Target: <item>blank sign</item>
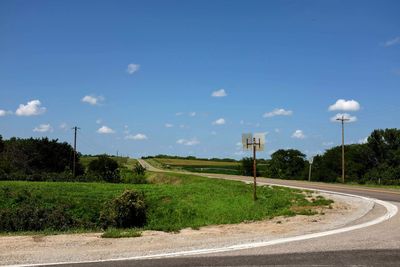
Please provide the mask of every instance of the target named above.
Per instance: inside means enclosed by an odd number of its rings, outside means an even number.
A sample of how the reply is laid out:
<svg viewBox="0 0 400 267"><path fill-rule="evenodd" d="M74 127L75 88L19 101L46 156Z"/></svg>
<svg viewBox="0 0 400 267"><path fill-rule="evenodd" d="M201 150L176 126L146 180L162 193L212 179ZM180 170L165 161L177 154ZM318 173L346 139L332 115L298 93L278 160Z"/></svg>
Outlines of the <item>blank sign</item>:
<svg viewBox="0 0 400 267"><path fill-rule="evenodd" d="M244 133L246 134L242 134L242 146L244 150L251 150L252 148L252 141L253 137L251 133ZM251 145L248 145L249 144Z"/></svg>
<svg viewBox="0 0 400 267"><path fill-rule="evenodd" d="M255 133L254 136L255 141L257 145L256 148L257 151L264 151L265 145L265 133Z"/></svg>

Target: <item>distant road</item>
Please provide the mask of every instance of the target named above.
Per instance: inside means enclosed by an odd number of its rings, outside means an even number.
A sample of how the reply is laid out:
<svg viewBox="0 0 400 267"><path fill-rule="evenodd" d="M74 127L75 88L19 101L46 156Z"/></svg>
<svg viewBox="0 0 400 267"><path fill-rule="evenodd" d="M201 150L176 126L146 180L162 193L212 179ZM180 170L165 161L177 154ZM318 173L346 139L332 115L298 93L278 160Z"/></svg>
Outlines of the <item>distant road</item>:
<svg viewBox="0 0 400 267"><path fill-rule="evenodd" d="M156 259L138 260L77 264L73 266L137 266L141 267L152 266L161 266L165 267L174 266L252 266L283 265L308 266L314 265L333 266L353 265L362 266L400 266L400 214L382 223L350 232L335 235L265 247L216 254L186 257ZM396 190L334 184L316 183L312 182L258 178L258 182L280 185L300 187L345 193L375 198L391 202L400 208L400 190ZM196 175L212 178L219 178L252 182L252 177L228 175L196 173ZM150 171L164 171L153 167L143 160L138 161Z"/></svg>

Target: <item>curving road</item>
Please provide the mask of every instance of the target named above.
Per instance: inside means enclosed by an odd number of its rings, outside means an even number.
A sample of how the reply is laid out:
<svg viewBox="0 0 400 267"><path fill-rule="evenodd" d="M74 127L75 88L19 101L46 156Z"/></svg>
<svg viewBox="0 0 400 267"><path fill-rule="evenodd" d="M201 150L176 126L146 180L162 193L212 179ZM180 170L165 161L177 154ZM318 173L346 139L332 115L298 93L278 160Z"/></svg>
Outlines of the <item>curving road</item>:
<svg viewBox="0 0 400 267"><path fill-rule="evenodd" d="M188 266L262 266L271 265L322 266L355 266L400 266L400 215L398 214L392 218L382 223L365 228L344 233L312 239L287 243L283 244L235 251L187 257L183 257L156 259L111 261L91 263L74 264L74 266ZM389 201L400 208L400 190L396 190L331 184L258 178L258 182L271 184L338 192L363 196ZM219 178L252 182L252 177L214 174L195 174L211 178ZM143 160L138 161L150 171L164 171L153 167ZM372 217L384 212L383 207L378 207L368 216Z"/></svg>

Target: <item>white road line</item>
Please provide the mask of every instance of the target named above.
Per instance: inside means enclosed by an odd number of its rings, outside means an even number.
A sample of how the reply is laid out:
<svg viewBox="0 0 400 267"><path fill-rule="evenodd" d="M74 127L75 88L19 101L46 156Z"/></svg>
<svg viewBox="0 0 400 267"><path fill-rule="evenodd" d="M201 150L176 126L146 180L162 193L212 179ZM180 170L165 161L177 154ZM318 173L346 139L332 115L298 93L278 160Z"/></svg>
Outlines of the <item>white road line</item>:
<svg viewBox="0 0 400 267"><path fill-rule="evenodd" d="M281 244L298 241L306 240L328 236L352 231L372 226L383 222L395 216L398 212L397 206L388 202L376 199L355 195L344 193L323 190L319 190L301 187L280 185L279 184L259 183L261 185L265 185L280 186L298 189L303 189L332 194L341 195L358 198L374 202L385 207L387 211L386 214L371 221L352 226L316 233L272 240L268 241L258 242L228 246L224 247L204 249L183 251L177 252L147 255L113 259L90 261L64 262L35 264L17 265L10 265L13 267L28 266L26 267L70 264L95 263L117 261L137 260L152 259L156 259L177 257L186 256L193 256L206 254L227 252L264 247Z"/></svg>

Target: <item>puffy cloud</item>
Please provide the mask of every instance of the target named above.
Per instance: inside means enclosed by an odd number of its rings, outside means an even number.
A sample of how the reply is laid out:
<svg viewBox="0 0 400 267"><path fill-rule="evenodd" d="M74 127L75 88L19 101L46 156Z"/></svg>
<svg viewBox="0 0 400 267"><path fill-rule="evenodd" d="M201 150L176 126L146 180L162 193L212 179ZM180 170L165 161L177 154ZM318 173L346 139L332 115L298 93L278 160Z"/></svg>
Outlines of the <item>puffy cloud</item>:
<svg viewBox="0 0 400 267"><path fill-rule="evenodd" d="M353 100L348 100L341 99L337 100L335 104L334 104L329 107L329 111L357 111L360 109L360 105L357 101Z"/></svg>
<svg viewBox="0 0 400 267"><path fill-rule="evenodd" d="M97 132L100 134L111 134L116 132L112 129L104 125L98 129Z"/></svg>
<svg viewBox="0 0 400 267"><path fill-rule="evenodd" d="M384 45L386 47L388 47L400 44L400 36L396 37L385 42Z"/></svg>
<svg viewBox="0 0 400 267"><path fill-rule="evenodd" d="M193 117L196 116L196 112L191 112L190 111L189 116Z"/></svg>
<svg viewBox="0 0 400 267"><path fill-rule="evenodd" d="M22 104L20 104L18 109L15 112L17 116L31 116L43 114L45 111L46 113L46 109L45 107L41 107L41 102L38 100L34 100L27 102L27 104L26 105Z"/></svg>
<svg viewBox="0 0 400 267"><path fill-rule="evenodd" d="M200 143L196 138L193 138L189 139L180 139L175 142L178 144L179 144L187 146L191 146L198 145Z"/></svg>
<svg viewBox="0 0 400 267"><path fill-rule="evenodd" d="M297 130L292 134L292 138L301 139L305 139L306 137L302 130Z"/></svg>
<svg viewBox="0 0 400 267"><path fill-rule="evenodd" d="M344 118L345 119L349 121L347 122L355 122L357 121L357 117L346 113L339 113L337 114L331 118L332 123L333 122L337 122L339 118L340 119Z"/></svg>
<svg viewBox="0 0 400 267"><path fill-rule="evenodd" d="M212 92L211 96L214 97L226 97L227 95L227 94L224 89L221 89L217 90L213 92Z"/></svg>
<svg viewBox="0 0 400 267"><path fill-rule="evenodd" d="M0 117L8 115L13 113L11 112L13 111L8 111L0 109Z"/></svg>
<svg viewBox="0 0 400 267"><path fill-rule="evenodd" d="M128 64L127 71L130 74L132 74L138 71L140 67L140 65L139 64L135 64L131 63L132 64Z"/></svg>
<svg viewBox="0 0 400 267"><path fill-rule="evenodd" d="M48 132L52 132L53 130L53 129L50 124L40 124L40 125L34 128L33 131L36 132L42 132L40 133Z"/></svg>
<svg viewBox="0 0 400 267"><path fill-rule="evenodd" d="M268 112L264 114L263 115L264 118L268 118L276 116L291 116L293 113L294 112L290 110L286 110L282 108L278 108L280 109L274 109L273 111L269 112Z"/></svg>
<svg viewBox="0 0 400 267"><path fill-rule="evenodd" d="M224 125L226 122L224 118L220 118L218 119L211 124L215 125Z"/></svg>
<svg viewBox="0 0 400 267"><path fill-rule="evenodd" d="M135 135L128 135L124 138L126 139L135 140L147 140L148 138L145 134L139 133Z"/></svg>
<svg viewBox="0 0 400 267"><path fill-rule="evenodd" d="M166 123L165 126L167 128L172 128L174 125L170 123Z"/></svg>
<svg viewBox="0 0 400 267"><path fill-rule="evenodd" d="M87 95L85 96L80 100L83 102L87 103L91 105L98 105L102 102L104 101L104 97L100 96L91 95Z"/></svg>

